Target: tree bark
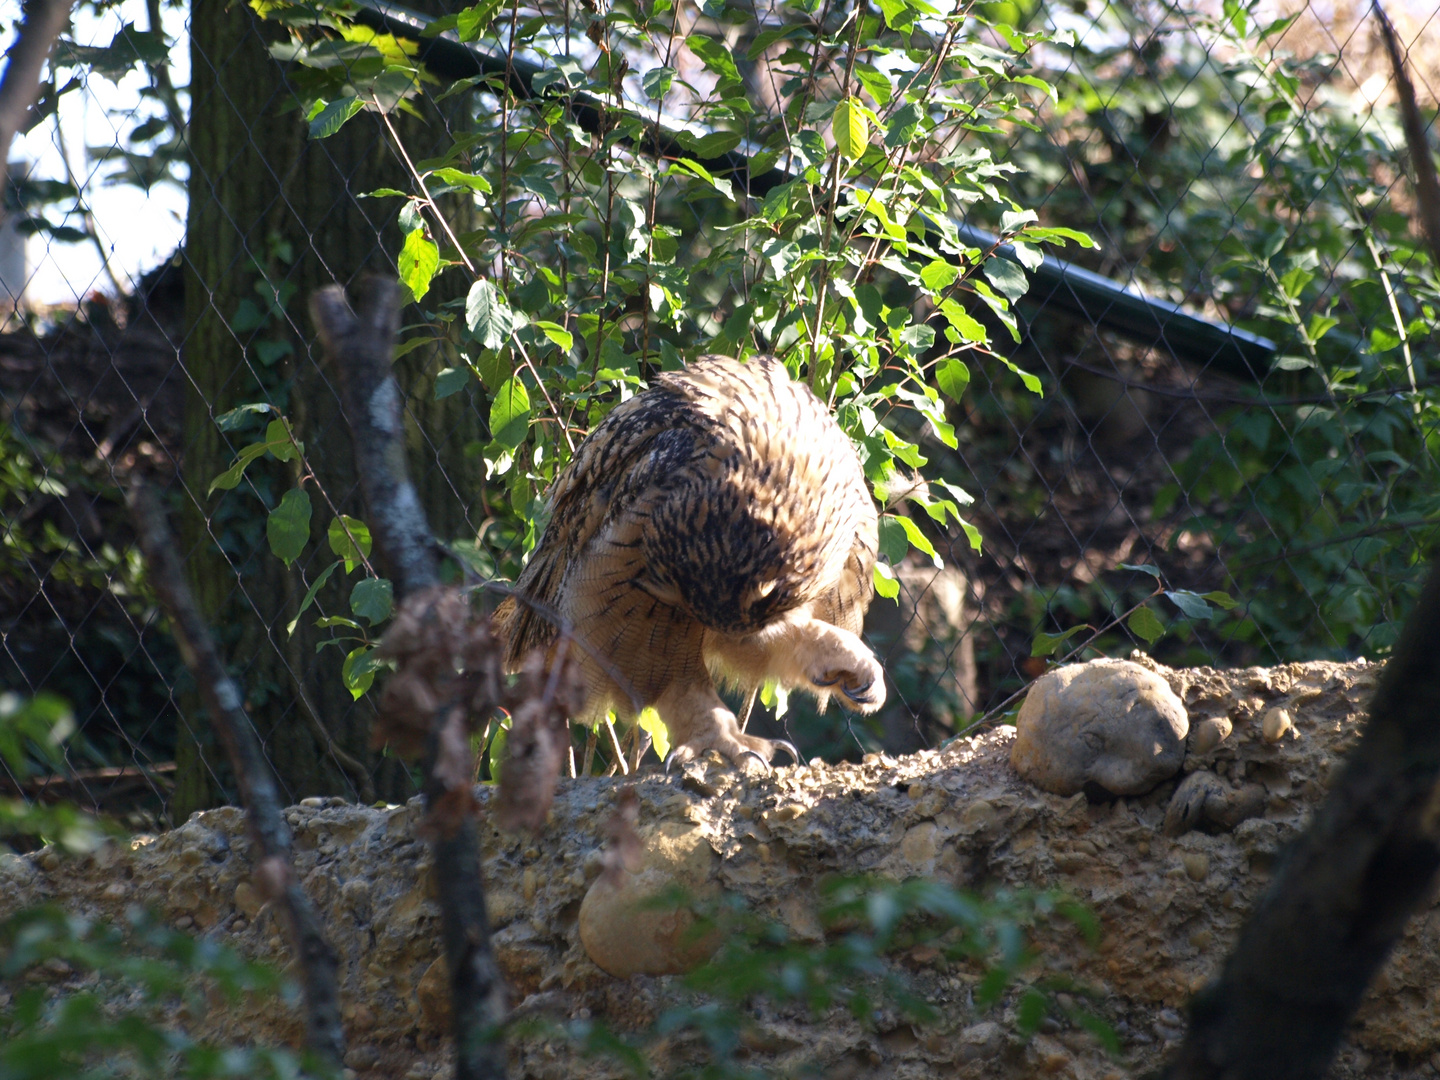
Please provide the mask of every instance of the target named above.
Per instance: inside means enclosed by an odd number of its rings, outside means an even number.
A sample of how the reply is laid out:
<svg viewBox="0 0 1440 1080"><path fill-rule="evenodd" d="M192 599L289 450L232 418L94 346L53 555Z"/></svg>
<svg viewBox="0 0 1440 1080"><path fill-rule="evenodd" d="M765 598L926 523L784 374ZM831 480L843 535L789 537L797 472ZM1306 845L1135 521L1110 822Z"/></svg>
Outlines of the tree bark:
<svg viewBox="0 0 1440 1080"><path fill-rule="evenodd" d="M325 536L335 513L364 517L348 437L339 409L338 389L307 329L302 299L326 284L392 268L403 238L394 222L395 201L359 199L375 187L411 187L377 117L362 112L330 139L309 141L287 68L268 53L283 32L245 7L218 0L194 0L191 18L190 195L185 252L186 316L181 348L187 374L181 531L191 578L205 617L220 634L222 652L249 695L247 704L288 801L319 794L398 799L414 793L408 773L370 750L371 703L352 699L339 674L348 645L318 647L337 632L314 626L320 615L350 615L348 597L357 579L336 571L291 635L286 631L307 589L333 560ZM411 352L403 365L418 486L439 535L454 538L472 530L461 493L479 490L478 458L463 451L480 433L478 414L465 393L436 403L427 389L442 361L434 349ZM291 421L311 474L297 462L256 461L237 489L206 494L211 483L263 429L221 433L215 417L251 401L268 403ZM182 700L173 819L226 800L229 781L196 716L197 698ZM284 492L302 482L312 503L311 543L288 569L268 549L264 520ZM395 120L413 160L449 141L440 117L431 109L431 121ZM426 304L469 286L441 278Z"/></svg>

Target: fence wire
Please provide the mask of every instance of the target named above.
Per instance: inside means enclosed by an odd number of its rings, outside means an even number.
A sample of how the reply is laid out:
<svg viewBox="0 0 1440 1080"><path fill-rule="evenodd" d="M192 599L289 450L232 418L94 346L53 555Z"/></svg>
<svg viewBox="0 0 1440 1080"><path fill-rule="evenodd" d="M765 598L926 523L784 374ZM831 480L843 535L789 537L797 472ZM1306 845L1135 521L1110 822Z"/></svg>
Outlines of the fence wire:
<svg viewBox="0 0 1440 1080"><path fill-rule="evenodd" d="M1081 0L984 13L1051 38L1028 53L1030 72L1055 88L1027 125L977 123L974 138L1016 169L1008 188L1018 205L1097 240L1075 263L1125 288L1275 342L1273 361L1250 365L1177 359L1184 343L1139 343L1108 318L1033 296L1018 306L1021 342L1001 349L1044 387L1032 394L1002 367L973 365L970 388L948 411L959 445L924 442L933 469L975 497L963 513L984 540L977 552L957 527L932 531L939 559L891 550L899 597L872 603L865 634L887 670L891 701L877 717L819 716L798 698L755 724L825 758L936 746L1009 698L1059 657L1148 651L1165 663L1231 665L1386 655L1433 546L1436 520L1435 269L1409 219L1413 200L1389 67L1365 5L1101 4ZM122 498L128 480L142 474L167 492L197 584L287 795L401 800L416 790L408 768L368 743L373 704L360 640L374 637L387 609L349 530L364 522L334 384L311 341L304 298L316 285L395 268L410 228L373 190L408 184L396 143L420 164L495 122L498 97L426 83L428 124L403 116L345 127L345 137L311 140L296 101L313 91L279 27L222 4L196 0L167 25L147 24L159 5L102 5L56 54L51 82L6 193L11 254L0 253L8 321L0 348L0 701L56 695L75 715L63 772L0 776L0 791L30 799L70 798L147 830L233 795L193 689L147 589ZM412 407L411 462L437 528L483 577L502 572L526 540L495 499L535 514L544 492L494 477L495 394L470 378L451 346L413 336L397 366ZM1427 118L1440 91L1440 20L1422 4L1393 12ZM705 260L714 206L672 196L658 209L691 264ZM795 14L709 5L680 14L742 44ZM721 272L695 300L698 332L716 336L734 307ZM180 205L186 227L174 254L142 265L130 254L163 229L164 205ZM462 192L445 195L457 232L485 228ZM273 453L230 485L213 481L267 439ZM274 514L297 484L309 494L304 520ZM552 13L557 43L583 39L584 21ZM741 75L765 108L763 52ZM431 309L465 302L438 279ZM814 19L843 19L846 11L826 3ZM96 118L113 134L96 145Z"/></svg>

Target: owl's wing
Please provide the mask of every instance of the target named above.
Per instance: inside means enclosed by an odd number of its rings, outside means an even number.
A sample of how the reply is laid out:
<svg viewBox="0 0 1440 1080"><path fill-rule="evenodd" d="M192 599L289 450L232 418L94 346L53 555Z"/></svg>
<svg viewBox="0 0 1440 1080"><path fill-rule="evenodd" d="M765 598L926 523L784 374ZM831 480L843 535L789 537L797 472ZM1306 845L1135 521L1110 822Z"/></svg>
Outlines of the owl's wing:
<svg viewBox="0 0 1440 1080"><path fill-rule="evenodd" d="M515 591L553 609L559 607L567 576L578 561L591 559L593 543L604 532L615 538L617 519L642 498L656 469L656 442L673 442L680 399L674 394L652 390L617 407L595 428L553 486L549 495L551 518L534 552L515 584ZM507 642L507 661L513 663L537 646L547 645L559 631L550 617L518 599L507 599L496 612L497 627Z"/></svg>

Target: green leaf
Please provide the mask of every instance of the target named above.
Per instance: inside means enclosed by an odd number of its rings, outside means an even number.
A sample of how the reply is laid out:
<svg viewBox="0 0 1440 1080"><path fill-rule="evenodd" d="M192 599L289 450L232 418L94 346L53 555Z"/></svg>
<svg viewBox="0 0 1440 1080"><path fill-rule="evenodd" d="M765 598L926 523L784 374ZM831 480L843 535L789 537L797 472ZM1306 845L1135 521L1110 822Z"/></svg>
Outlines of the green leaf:
<svg viewBox="0 0 1440 1080"><path fill-rule="evenodd" d="M563 351L569 352L573 346L573 335L558 324L548 321L538 320L531 324L541 330L548 339Z"/></svg>
<svg viewBox="0 0 1440 1080"><path fill-rule="evenodd" d="M885 598L895 600L899 594L899 583L892 568L887 564L877 561L874 567L873 576L873 582L876 593Z"/></svg>
<svg viewBox="0 0 1440 1080"><path fill-rule="evenodd" d="M658 713L653 707L645 707L640 713L636 721L640 728L650 735L656 753L663 762L668 756L670 749L670 745L668 729Z"/></svg>
<svg viewBox="0 0 1440 1080"><path fill-rule="evenodd" d="M351 593L350 600L351 612L358 618L365 618L371 625L375 625L390 617L393 611L393 584L386 578L367 578L356 583Z"/></svg>
<svg viewBox="0 0 1440 1080"><path fill-rule="evenodd" d="M1146 564L1120 564L1119 568L1146 574L1158 581L1160 580L1160 572L1157 566Z"/></svg>
<svg viewBox="0 0 1440 1080"><path fill-rule="evenodd" d="M444 167L435 170L432 174L445 182L456 186L465 187L477 192L488 194L492 192L491 184L486 178L477 174L468 173L449 167Z"/></svg>
<svg viewBox="0 0 1440 1080"><path fill-rule="evenodd" d="M909 4L904 0L879 0L879 5L886 25L892 29L900 29L914 21L914 14L910 11Z"/></svg>
<svg viewBox="0 0 1440 1080"><path fill-rule="evenodd" d="M952 263L941 260L933 260L920 270L921 279L925 286L933 292L940 292L952 285L958 278L960 271L958 267Z"/></svg>
<svg viewBox="0 0 1440 1080"><path fill-rule="evenodd" d="M413 297L418 301L428 292L431 281L439 267L439 255L437 246L426 236L423 228L417 228L410 232L407 236L397 262L397 272L400 279L410 290Z"/></svg>
<svg viewBox="0 0 1440 1080"><path fill-rule="evenodd" d="M267 403L252 403L243 405L217 416L215 421L218 429L224 432L233 431L244 427L253 417L275 412L275 407Z"/></svg>
<svg viewBox="0 0 1440 1080"><path fill-rule="evenodd" d="M1038 377L1033 374L1022 369L1007 357L1001 356L1002 362L1015 374L1019 377L1027 389L1036 394L1043 397L1043 387Z"/></svg>
<svg viewBox="0 0 1440 1080"><path fill-rule="evenodd" d="M1037 632L1033 639L1031 657L1041 657L1053 655L1058 647L1066 641L1077 634L1091 629L1088 625L1082 624L1071 628L1058 635L1053 635L1043 632Z"/></svg>
<svg viewBox="0 0 1440 1080"><path fill-rule="evenodd" d="M959 402L970 381L970 374L968 368L963 362L953 359L945 359L936 369L936 381L939 389L954 401Z"/></svg>
<svg viewBox="0 0 1440 1080"><path fill-rule="evenodd" d="M506 302L489 280L479 279L471 287L467 295L466 306L466 325L470 332L483 347L489 349L500 349L508 340L515 326L513 313Z"/></svg>
<svg viewBox="0 0 1440 1080"><path fill-rule="evenodd" d="M294 488L285 492L276 508L269 513L267 520L267 537L271 551L288 566L299 556L309 538L309 528L312 512L309 495L302 488Z"/></svg>
<svg viewBox="0 0 1440 1080"><path fill-rule="evenodd" d="M899 342L916 352L923 352L933 345L935 338L934 328L922 323L913 323L904 328L898 336Z"/></svg>
<svg viewBox="0 0 1440 1080"><path fill-rule="evenodd" d="M895 520L899 523L907 538L910 545L930 557L937 569L943 569L943 561L937 553L931 541L924 534L913 520L903 515L894 515Z"/></svg>
<svg viewBox="0 0 1440 1080"><path fill-rule="evenodd" d="M868 147L869 126L863 105L853 96L844 99L836 105L832 120L832 132L838 152L843 156L853 160L862 157Z"/></svg>
<svg viewBox="0 0 1440 1080"><path fill-rule="evenodd" d="M997 291L1013 302L1018 300L1025 295L1029 287L1029 281L1023 269L1015 263L1001 257L991 257L984 262L984 274Z"/></svg>
<svg viewBox="0 0 1440 1080"><path fill-rule="evenodd" d="M988 344L988 334L982 324L972 316L954 299L946 298L940 302L940 311L950 325L964 341L981 344Z"/></svg>
<svg viewBox="0 0 1440 1080"><path fill-rule="evenodd" d="M268 447L266 443L255 443L242 448L237 455L236 462L212 481L207 490L207 495L212 494L217 488L227 490L235 488L241 480L248 465L257 458L265 453Z"/></svg>
<svg viewBox="0 0 1440 1080"><path fill-rule="evenodd" d="M272 456L281 461L291 461L296 459L299 449L296 444L288 420L282 418L270 422L267 426L265 448Z"/></svg>
<svg viewBox="0 0 1440 1080"><path fill-rule="evenodd" d="M461 11L456 14L456 27L457 35L462 42L470 42L476 40L489 27L500 7L500 0L486 0L486 2L475 4Z"/></svg>
<svg viewBox="0 0 1440 1080"><path fill-rule="evenodd" d="M434 399L440 401L464 389L473 374L467 366L443 368L437 375L434 386Z"/></svg>
<svg viewBox="0 0 1440 1080"><path fill-rule="evenodd" d="M323 139L335 134L351 118L364 108L364 103L357 97L350 96L327 104L323 99L316 102L317 108L308 116L309 124L309 139Z"/></svg>
<svg viewBox="0 0 1440 1080"><path fill-rule="evenodd" d="M522 382L512 376L502 385L492 401L489 422L492 440L512 452L525 441L528 431L530 416L530 403L527 390Z"/></svg>
<svg viewBox="0 0 1440 1080"><path fill-rule="evenodd" d="M330 522L327 531L327 540L331 551L344 561L347 574L352 572L369 556L372 545L371 533L365 522L347 515L339 515Z"/></svg>
<svg viewBox="0 0 1440 1080"><path fill-rule="evenodd" d="M365 645L352 650L347 656L342 666L342 682L357 700L365 694L373 683L374 673L381 663L373 655L374 650L371 646Z"/></svg>
<svg viewBox="0 0 1440 1080"><path fill-rule="evenodd" d="M647 97L653 100L658 100L669 92L676 71L672 68L660 66L652 69L644 74L641 81L642 88Z"/></svg>
<svg viewBox="0 0 1440 1080"><path fill-rule="evenodd" d="M859 62L855 63L855 75L874 100L882 109L889 104L893 93L891 78L868 63Z"/></svg>
<svg viewBox="0 0 1440 1080"><path fill-rule="evenodd" d="M1188 617L1194 619L1208 619L1213 617L1216 613L1214 608L1200 595L1191 591L1183 590L1174 590L1163 593Z"/></svg>
<svg viewBox="0 0 1440 1080"><path fill-rule="evenodd" d="M212 494L217 488L229 490L238 485L250 463L267 453L282 461L294 460L303 449L303 445L297 445L288 421L282 417L268 423L264 441L249 444L239 451L235 463L211 482L206 494Z"/></svg>
<svg viewBox="0 0 1440 1080"><path fill-rule="evenodd" d="M680 158L671 163L668 173L673 174L692 175L703 181L727 199L734 201L733 186L729 180L723 179L718 179L701 164L689 158Z"/></svg>
<svg viewBox="0 0 1440 1080"><path fill-rule="evenodd" d="M1296 266L1280 278L1279 283L1286 297L1293 300L1298 299L1307 284L1314 280L1315 274L1303 266Z"/></svg>
<svg viewBox="0 0 1440 1080"><path fill-rule="evenodd" d="M907 103L897 110L889 120L884 141L886 148L897 149L908 144L914 136L924 114L921 108L913 103Z"/></svg>
<svg viewBox="0 0 1440 1080"><path fill-rule="evenodd" d="M784 717L788 711L788 705L789 691L773 680L768 680L759 688L759 697L763 705L774 709L777 721Z"/></svg>
<svg viewBox="0 0 1440 1080"><path fill-rule="evenodd" d="M1129 629L1151 646L1164 635L1165 631L1164 627L1151 609L1147 606L1142 606L1134 611L1127 621Z"/></svg>
<svg viewBox="0 0 1440 1080"><path fill-rule="evenodd" d="M881 514L878 524L878 552L893 565L899 563L909 550L909 538L897 515L891 514Z"/></svg>
<svg viewBox="0 0 1440 1080"><path fill-rule="evenodd" d="M292 636L301 617L312 605L319 591L329 579L337 567L341 565L341 561L337 560L325 568L308 589L295 616L287 625L286 631L288 636Z"/></svg>
<svg viewBox="0 0 1440 1080"><path fill-rule="evenodd" d="M721 43L702 35L692 35L685 40L686 46L701 60L705 67L727 81L740 82L740 75L730 50Z"/></svg>
<svg viewBox="0 0 1440 1080"><path fill-rule="evenodd" d="M1312 342L1318 342L1333 328L1340 323L1338 319L1327 315L1315 314L1310 318L1307 329L1308 335Z"/></svg>
<svg viewBox="0 0 1440 1080"><path fill-rule="evenodd" d="M1205 600L1226 611L1233 610L1241 605L1239 601L1235 600L1229 593L1221 591L1213 591L1202 594Z"/></svg>

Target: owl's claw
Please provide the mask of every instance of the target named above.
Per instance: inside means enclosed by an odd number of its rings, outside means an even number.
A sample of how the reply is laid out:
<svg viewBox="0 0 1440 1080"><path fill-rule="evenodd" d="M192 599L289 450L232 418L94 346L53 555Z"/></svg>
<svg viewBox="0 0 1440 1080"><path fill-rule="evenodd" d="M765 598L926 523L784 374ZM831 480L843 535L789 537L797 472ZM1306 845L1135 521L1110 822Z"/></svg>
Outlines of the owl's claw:
<svg viewBox="0 0 1440 1080"><path fill-rule="evenodd" d="M874 685L874 680L868 680L858 683L846 683L840 687L839 691L845 698L859 706L866 706L875 702L875 695L871 692ZM842 682L844 673L833 678L825 679L811 679L813 685L821 687L833 687Z"/></svg>
<svg viewBox="0 0 1440 1080"><path fill-rule="evenodd" d="M797 765L803 764L797 749L790 741L777 739L772 741L774 746L778 749L782 749L791 756L793 762Z"/></svg>
<svg viewBox="0 0 1440 1080"><path fill-rule="evenodd" d="M752 736L742 736L743 742L728 745L708 742L676 745L664 761L664 773L669 775L674 767L696 759L704 749L714 749L730 760L736 767L745 771L741 763L753 758L759 764L767 775L773 771L768 755L782 749L797 765L802 763L797 747L786 740L774 740L762 739Z"/></svg>
<svg viewBox="0 0 1440 1080"><path fill-rule="evenodd" d="M753 758L758 761L766 774L773 772L771 764L758 752L754 750L746 748L741 753L736 762L737 766L740 760L747 758Z"/></svg>

